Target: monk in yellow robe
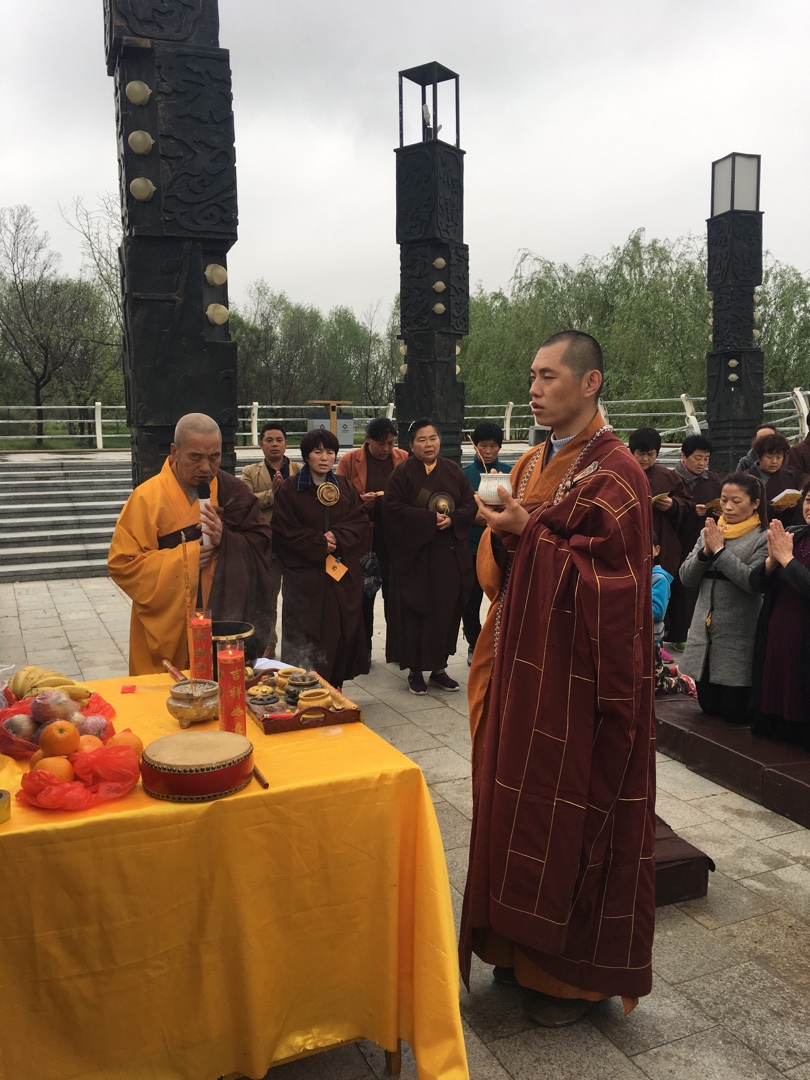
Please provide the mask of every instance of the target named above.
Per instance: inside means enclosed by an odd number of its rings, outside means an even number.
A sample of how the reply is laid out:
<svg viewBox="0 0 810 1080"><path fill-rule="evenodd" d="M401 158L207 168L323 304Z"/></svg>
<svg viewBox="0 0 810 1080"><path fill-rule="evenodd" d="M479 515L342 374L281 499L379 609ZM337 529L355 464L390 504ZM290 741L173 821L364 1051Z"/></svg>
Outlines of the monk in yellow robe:
<svg viewBox="0 0 810 1080"><path fill-rule="evenodd" d="M134 675L161 672L163 658L181 668L188 667L186 574L192 607L209 607L215 620L252 622L259 651L268 635L267 616L271 588L268 572L271 548L271 530L261 513L257 499L245 484L219 469L221 458L221 432L213 419L203 414L187 414L177 424L170 454L160 473L137 487L124 506L114 532L108 558L110 576L132 600L129 674ZM210 505L200 504L196 488L203 480L210 485ZM204 531L210 539L210 544L201 543Z"/></svg>

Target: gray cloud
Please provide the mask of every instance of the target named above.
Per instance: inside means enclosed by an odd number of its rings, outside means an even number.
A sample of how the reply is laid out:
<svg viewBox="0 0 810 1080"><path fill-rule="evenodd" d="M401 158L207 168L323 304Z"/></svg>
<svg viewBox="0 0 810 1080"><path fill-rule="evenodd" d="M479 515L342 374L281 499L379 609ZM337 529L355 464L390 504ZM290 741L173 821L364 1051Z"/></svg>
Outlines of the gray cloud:
<svg viewBox="0 0 810 1080"><path fill-rule="evenodd" d="M491 289L507 284L519 248L528 248L551 259L575 262L585 254L600 255L641 226L652 236L702 235L708 207L711 160L733 150L763 154L762 193L766 244L778 258L808 270L810 226L803 211L810 170L810 153L804 133L809 106L805 56L810 10L795 0L765 6L745 0L616 0L609 4L577 0L558 6L520 0L394 4L357 0L342 3L251 0L220 0L221 46L230 49L233 69L241 236L230 257L233 296L258 276L300 301L327 307L347 303L359 311L379 299L388 304L398 286L398 254L394 240L394 147L398 141L397 71L435 58L461 74L461 134L466 156L466 238L471 247L471 276ZM101 1L67 5L61 0L40 0L36 4L5 6L1 186L3 203L29 202L71 271L78 265L76 242L55 208L80 194L87 203L117 186L112 81L104 72Z"/></svg>

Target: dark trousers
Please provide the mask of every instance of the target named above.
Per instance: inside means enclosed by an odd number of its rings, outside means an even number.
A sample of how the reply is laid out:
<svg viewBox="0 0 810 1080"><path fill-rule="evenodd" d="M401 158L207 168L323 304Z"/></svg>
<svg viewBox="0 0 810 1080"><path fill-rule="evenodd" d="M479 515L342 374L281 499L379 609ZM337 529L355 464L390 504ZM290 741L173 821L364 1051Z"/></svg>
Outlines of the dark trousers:
<svg viewBox="0 0 810 1080"><path fill-rule="evenodd" d="M465 639L467 640L469 648L474 648L481 630L480 609L483 598L483 590L475 574L471 593L462 614L462 620Z"/></svg>
<svg viewBox="0 0 810 1080"><path fill-rule="evenodd" d="M697 680L696 685L699 705L704 713L711 716L716 716L731 724L744 725L751 723L751 688L747 686L726 686L713 683L708 680Z"/></svg>
<svg viewBox="0 0 810 1080"><path fill-rule="evenodd" d="M363 600L363 619L370 652L371 651L373 628L374 611L376 596L369 596L364 593ZM388 607L389 580L387 576L383 576L381 589L383 597L384 615L387 625Z"/></svg>

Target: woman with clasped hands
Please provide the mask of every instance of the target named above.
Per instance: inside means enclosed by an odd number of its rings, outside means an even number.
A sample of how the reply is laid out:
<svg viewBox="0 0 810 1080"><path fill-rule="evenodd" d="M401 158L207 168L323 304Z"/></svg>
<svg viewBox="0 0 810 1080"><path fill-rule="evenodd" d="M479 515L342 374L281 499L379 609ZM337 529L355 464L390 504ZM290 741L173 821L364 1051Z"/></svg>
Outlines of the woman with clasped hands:
<svg viewBox="0 0 810 1080"><path fill-rule="evenodd" d="M803 746L810 749L810 483L804 485L799 506L805 524L787 531L779 520L773 520L768 531L768 556L763 567L750 573L752 588L765 594L755 643L753 693L755 710L753 728L755 734Z"/></svg>
<svg viewBox="0 0 810 1080"><path fill-rule="evenodd" d="M754 638L762 600L750 582L752 570L758 571L764 565L767 553L767 521L764 516L762 483L750 474L734 473L724 481L720 498L721 517L717 523L709 517L695 546L680 568L680 579L686 587L700 587L680 668L696 680L699 705L706 714L720 717L732 724L751 723L750 710Z"/></svg>

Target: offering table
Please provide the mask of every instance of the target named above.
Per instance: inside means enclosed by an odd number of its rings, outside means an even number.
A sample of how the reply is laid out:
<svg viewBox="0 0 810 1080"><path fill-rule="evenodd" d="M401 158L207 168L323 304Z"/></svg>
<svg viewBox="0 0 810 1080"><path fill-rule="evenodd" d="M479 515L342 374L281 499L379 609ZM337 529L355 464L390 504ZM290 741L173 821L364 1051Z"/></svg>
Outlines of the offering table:
<svg viewBox="0 0 810 1080"><path fill-rule="evenodd" d="M394 1052L400 1037L410 1043L422 1078L468 1080L459 1014L456 942L442 843L427 786L418 767L360 723L344 726L265 736L255 724L248 728L256 764L270 783L266 791L254 781L237 794L203 803L166 802L149 797L139 785L126 797L84 812L46 811L13 802L11 820L0 826L0 1021L0 1080L205 1080L236 1072L259 1079L274 1063L365 1037ZM164 708L172 677L154 675L88 683L116 708L115 730L131 727L145 742L181 729ZM26 765L0 755L0 787L15 792ZM134 694L120 694L122 683L137 686ZM188 730L216 729L210 722Z"/></svg>

